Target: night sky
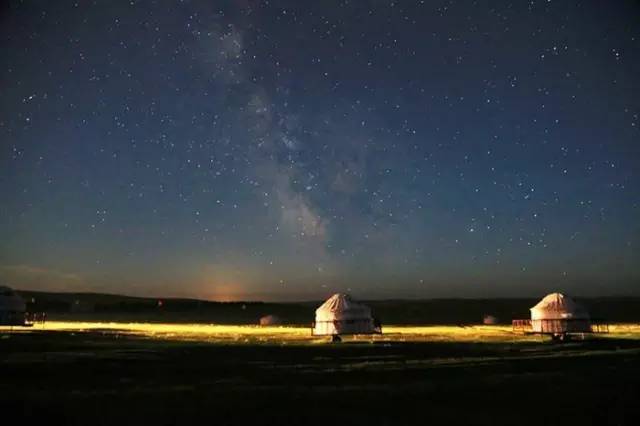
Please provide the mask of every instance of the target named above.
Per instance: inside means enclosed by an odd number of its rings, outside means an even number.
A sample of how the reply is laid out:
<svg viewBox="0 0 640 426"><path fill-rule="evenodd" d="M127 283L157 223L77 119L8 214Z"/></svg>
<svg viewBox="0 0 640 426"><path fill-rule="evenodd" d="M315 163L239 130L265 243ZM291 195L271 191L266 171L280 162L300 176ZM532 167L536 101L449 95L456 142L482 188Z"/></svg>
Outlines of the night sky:
<svg viewBox="0 0 640 426"><path fill-rule="evenodd" d="M640 4L630 1L338 1L104 1L3 2L0 13L0 282L20 289L103 292L150 296L183 296L222 300L311 300L344 290L361 299L392 298L539 296L553 289L580 296L640 294Z"/></svg>

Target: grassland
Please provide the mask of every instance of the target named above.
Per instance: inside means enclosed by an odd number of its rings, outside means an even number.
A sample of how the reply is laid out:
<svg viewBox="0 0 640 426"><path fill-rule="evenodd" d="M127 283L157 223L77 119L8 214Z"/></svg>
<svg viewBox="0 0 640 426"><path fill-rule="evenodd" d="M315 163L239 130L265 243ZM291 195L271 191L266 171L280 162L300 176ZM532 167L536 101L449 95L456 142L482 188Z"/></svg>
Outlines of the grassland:
<svg viewBox="0 0 640 426"><path fill-rule="evenodd" d="M613 326L610 335L558 345L535 336L514 335L508 326L455 326L385 327L383 336L349 338L337 345L311 336L307 327L272 327L172 324L50 322L24 331L0 331L0 410L18 415L22 424L101 425L255 424L266 425L339 424L396 425L408 424L501 425L640 424L636 407L640 391L640 324Z"/></svg>
<svg viewBox="0 0 640 426"><path fill-rule="evenodd" d="M0 332L13 330L18 333L27 333L41 331L61 331L82 332L95 331L111 335L179 341L194 341L218 343L258 344L262 343L275 344L309 344L326 343L327 338L312 336L308 326L262 326L203 324L161 323L86 322L65 321L51 321L29 328L19 328L0 327ZM514 333L509 325L470 325L468 326L385 326L382 335L359 336L347 337L347 340L373 343L388 342L495 342L493 343L544 341L544 337ZM600 338L627 339L640 339L640 324L617 324L610 326L610 333L597 336Z"/></svg>

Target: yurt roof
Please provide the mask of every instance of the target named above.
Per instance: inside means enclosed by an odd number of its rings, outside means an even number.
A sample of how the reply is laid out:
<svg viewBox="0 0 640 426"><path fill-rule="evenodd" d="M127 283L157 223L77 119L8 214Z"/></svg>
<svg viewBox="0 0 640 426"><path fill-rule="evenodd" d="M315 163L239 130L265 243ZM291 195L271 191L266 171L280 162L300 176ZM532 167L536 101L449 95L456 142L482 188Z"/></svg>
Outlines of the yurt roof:
<svg viewBox="0 0 640 426"><path fill-rule="evenodd" d="M280 320L280 317L276 315L270 314L268 314L263 316L259 319L270 320Z"/></svg>
<svg viewBox="0 0 640 426"><path fill-rule="evenodd" d="M571 298L561 293L551 293L544 297L540 302L530 309L532 313L540 315L541 314L547 315L562 314L572 314L573 317L582 316L587 316L587 313L584 307L576 302Z"/></svg>
<svg viewBox="0 0 640 426"><path fill-rule="evenodd" d="M338 293L332 296L321 305L316 311L316 316L318 317L342 319L367 318L371 316L371 312L370 308L353 300L348 294Z"/></svg>

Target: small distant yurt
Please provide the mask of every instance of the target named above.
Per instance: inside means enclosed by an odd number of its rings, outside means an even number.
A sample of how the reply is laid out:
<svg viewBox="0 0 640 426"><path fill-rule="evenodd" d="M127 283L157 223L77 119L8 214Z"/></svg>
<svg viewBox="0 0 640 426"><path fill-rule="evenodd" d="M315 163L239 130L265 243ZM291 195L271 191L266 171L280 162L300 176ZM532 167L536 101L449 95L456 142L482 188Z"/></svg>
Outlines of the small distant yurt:
<svg viewBox="0 0 640 426"><path fill-rule="evenodd" d="M327 335L336 336L348 334L368 334L381 333L381 328L377 321L373 318L372 313L370 308L362 304L355 302L349 295L337 293L333 295L316 310L316 316L312 331L312 335Z"/></svg>
<svg viewBox="0 0 640 426"><path fill-rule="evenodd" d="M539 303L530 309L531 313L531 328L533 332L538 333L560 334L573 333L586 333L591 332L591 322L589 314L583 306L579 304L569 297L559 293L551 293L543 298Z"/></svg>
<svg viewBox="0 0 640 426"><path fill-rule="evenodd" d="M274 315L268 315L261 317L259 321L260 326L271 326L280 325L282 322L280 318L278 316Z"/></svg>
<svg viewBox="0 0 640 426"><path fill-rule="evenodd" d="M485 315L483 318L483 324L486 325L494 325L498 324L498 318L492 315Z"/></svg>
<svg viewBox="0 0 640 426"><path fill-rule="evenodd" d="M11 288L4 286L0 286L0 325L25 325L26 305L23 299Z"/></svg>

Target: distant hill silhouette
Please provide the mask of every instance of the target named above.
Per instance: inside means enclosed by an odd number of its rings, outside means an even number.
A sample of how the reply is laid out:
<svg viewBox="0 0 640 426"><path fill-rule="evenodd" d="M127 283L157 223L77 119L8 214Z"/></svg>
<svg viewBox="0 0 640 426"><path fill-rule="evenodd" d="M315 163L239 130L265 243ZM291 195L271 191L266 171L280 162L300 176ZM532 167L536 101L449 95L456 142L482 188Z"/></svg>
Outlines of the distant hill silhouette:
<svg viewBox="0 0 640 426"><path fill-rule="evenodd" d="M229 324L257 324L261 316L272 314L281 318L283 324L307 325L313 321L315 310L323 301L288 303L246 302L217 302L192 299L169 298L163 299L92 293L58 293L27 291L18 291L27 301L28 309L35 312L46 312L49 319L58 320L173 322L195 322ZM510 324L513 318L529 318L529 308L538 303L538 298L493 298L489 299L437 299L415 300L386 300L366 301L383 324L413 325L426 324L481 324L484 315L490 314L498 319L499 323ZM589 309L592 317L604 319L610 322L640 322L640 297L602 297L598 298L576 298Z"/></svg>

